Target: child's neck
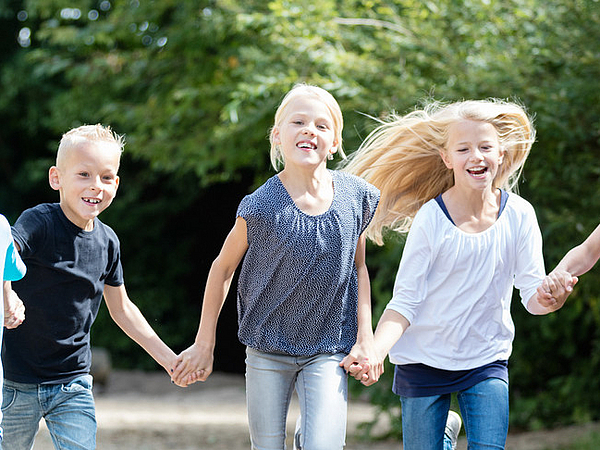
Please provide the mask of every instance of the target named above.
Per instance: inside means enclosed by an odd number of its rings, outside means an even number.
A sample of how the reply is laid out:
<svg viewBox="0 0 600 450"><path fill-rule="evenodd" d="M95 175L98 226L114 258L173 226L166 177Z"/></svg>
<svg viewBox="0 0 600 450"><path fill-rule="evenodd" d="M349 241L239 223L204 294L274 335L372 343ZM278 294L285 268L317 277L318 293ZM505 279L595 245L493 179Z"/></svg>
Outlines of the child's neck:
<svg viewBox="0 0 600 450"><path fill-rule="evenodd" d="M277 175L297 207L307 215L319 215L324 213L330 209L333 200L334 192L332 176L324 165L320 170L311 171L299 170L287 166Z"/></svg>
<svg viewBox="0 0 600 450"><path fill-rule="evenodd" d="M463 231L467 233L478 233L484 231L493 225L497 220L500 207L501 191L497 189L487 189L483 191L469 190L461 190L454 186L444 193L442 197L450 215L456 226Z"/></svg>
<svg viewBox="0 0 600 450"><path fill-rule="evenodd" d="M59 205L63 213L68 220L76 226L86 232L93 231L94 227L94 218L84 218L80 216L73 211L69 208L61 201Z"/></svg>

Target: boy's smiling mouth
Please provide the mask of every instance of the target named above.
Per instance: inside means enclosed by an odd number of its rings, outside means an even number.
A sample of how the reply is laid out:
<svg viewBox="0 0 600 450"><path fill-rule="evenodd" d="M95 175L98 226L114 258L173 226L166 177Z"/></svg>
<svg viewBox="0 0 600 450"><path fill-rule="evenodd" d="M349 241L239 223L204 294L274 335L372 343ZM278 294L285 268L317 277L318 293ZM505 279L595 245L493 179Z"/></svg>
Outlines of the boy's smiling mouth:
<svg viewBox="0 0 600 450"><path fill-rule="evenodd" d="M90 198L82 198L83 201L87 203L95 205L100 203L101 201L100 199Z"/></svg>

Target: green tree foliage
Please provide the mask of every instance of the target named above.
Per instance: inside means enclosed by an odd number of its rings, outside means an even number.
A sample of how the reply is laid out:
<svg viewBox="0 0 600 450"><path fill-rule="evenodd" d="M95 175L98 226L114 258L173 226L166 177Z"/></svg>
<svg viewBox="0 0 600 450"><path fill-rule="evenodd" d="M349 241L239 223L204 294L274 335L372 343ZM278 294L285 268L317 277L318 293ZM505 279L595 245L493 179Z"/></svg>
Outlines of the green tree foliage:
<svg viewBox="0 0 600 450"><path fill-rule="evenodd" d="M5 181L0 193L3 210L13 221L19 211L38 202L57 200L45 181L58 139L65 130L83 123L105 122L127 137L119 196L102 217L121 237L128 291L164 339L178 351L192 341L197 324L202 283L235 214L240 197L273 173L269 166L267 135L276 107L284 93L296 82L311 82L332 91L340 103L345 116L344 147L351 153L379 119L394 110L403 114L429 98L445 101L492 97L520 99L534 116L539 138L526 165L520 193L535 206L544 235L547 266L550 270L567 250L584 239L597 223L600 201L597 195L600 117L599 73L600 5L597 0L328 0L314 1L196 0L4 0L0 7L0 170ZM510 366L514 424L527 427L600 418L598 327L600 282L586 274L565 309L546 318L528 316L515 297L514 316L518 333ZM388 302L404 239L392 237L384 248L370 246L368 258L377 312ZM144 367L149 359L111 324L104 310L94 327L94 343L109 346L118 360ZM386 412L396 401L389 393L391 367L384 381L366 391ZM242 364L241 349L228 341L217 349L217 361L238 360L238 366L222 362L221 369L236 369ZM235 337L235 299L230 297L219 330L221 340Z"/></svg>

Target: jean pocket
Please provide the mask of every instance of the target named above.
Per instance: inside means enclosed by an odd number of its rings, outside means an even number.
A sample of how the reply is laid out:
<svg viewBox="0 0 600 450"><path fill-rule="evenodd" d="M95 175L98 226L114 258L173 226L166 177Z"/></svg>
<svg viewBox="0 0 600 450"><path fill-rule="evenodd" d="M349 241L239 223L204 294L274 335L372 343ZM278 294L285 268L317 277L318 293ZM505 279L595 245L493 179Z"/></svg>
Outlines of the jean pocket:
<svg viewBox="0 0 600 450"><path fill-rule="evenodd" d="M65 393L75 393L85 391L92 391L92 377L89 375L85 375L77 378L66 384L61 387L61 391Z"/></svg>
<svg viewBox="0 0 600 450"><path fill-rule="evenodd" d="M17 393L17 391L13 388L9 388L5 386L4 386L2 390L2 406L1 410L4 411L11 407L15 401Z"/></svg>

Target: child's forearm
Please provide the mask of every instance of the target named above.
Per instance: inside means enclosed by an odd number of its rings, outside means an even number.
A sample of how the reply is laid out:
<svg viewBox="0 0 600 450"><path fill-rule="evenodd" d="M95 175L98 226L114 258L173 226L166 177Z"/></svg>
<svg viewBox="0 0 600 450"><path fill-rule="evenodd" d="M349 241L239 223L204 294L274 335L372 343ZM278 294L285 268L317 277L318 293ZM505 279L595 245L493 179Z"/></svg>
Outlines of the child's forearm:
<svg viewBox="0 0 600 450"><path fill-rule="evenodd" d="M394 345L400 338L410 324L408 320L401 314L393 310L386 309L382 315L377 326L374 337L375 341L375 345L380 356L385 357Z"/></svg>
<svg viewBox="0 0 600 450"><path fill-rule="evenodd" d="M373 339L372 311L370 289L370 281L367 268L363 265L362 267L359 267L357 273L358 277L358 294L357 317L357 323L358 329L357 340L368 339Z"/></svg>
<svg viewBox="0 0 600 450"><path fill-rule="evenodd" d="M565 270L574 276L579 276L589 271L596 263L600 257L600 224L588 237L583 243L570 250L557 265L557 269Z"/></svg>
<svg viewBox="0 0 600 450"><path fill-rule="evenodd" d="M135 304L130 302L122 310L116 311L111 311L111 315L116 324L133 340L139 345L159 364L168 371L171 369L176 357L175 353L163 342L149 324Z"/></svg>
<svg viewBox="0 0 600 450"><path fill-rule="evenodd" d="M210 346L214 347L216 340L216 332L218 320L223 306L230 288L233 276L233 271L223 270L215 260L209 273L205 289L200 322L197 334L195 340L196 345Z"/></svg>
<svg viewBox="0 0 600 450"><path fill-rule="evenodd" d="M598 258L592 251L582 244L570 250L563 258L556 267L556 269L564 270L574 276L579 276L589 271L595 264Z"/></svg>

